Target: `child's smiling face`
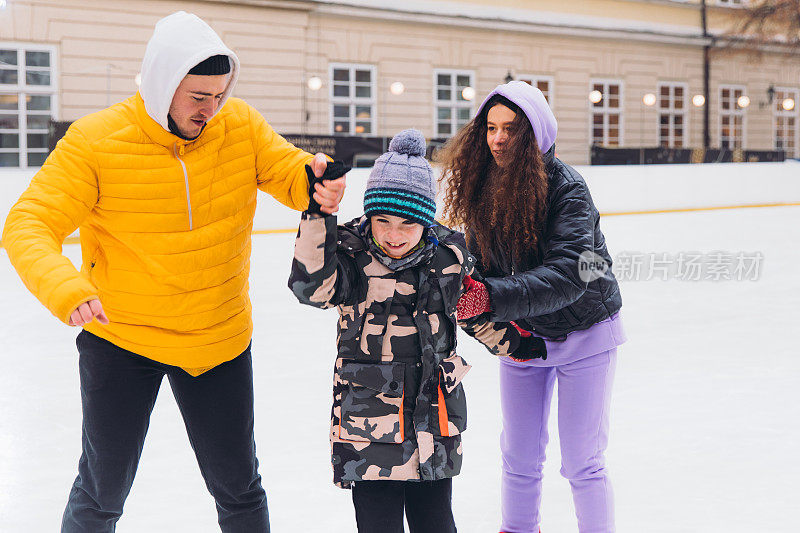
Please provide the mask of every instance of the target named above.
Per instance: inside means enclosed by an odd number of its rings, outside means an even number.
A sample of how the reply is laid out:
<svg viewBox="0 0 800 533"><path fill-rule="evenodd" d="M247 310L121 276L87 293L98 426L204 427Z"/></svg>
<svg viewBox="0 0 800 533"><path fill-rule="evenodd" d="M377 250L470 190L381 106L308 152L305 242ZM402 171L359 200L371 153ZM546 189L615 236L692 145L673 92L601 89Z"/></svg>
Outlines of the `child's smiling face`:
<svg viewBox="0 0 800 533"><path fill-rule="evenodd" d="M383 214L370 216L372 234L375 240L386 252L391 257L397 259L402 257L419 243L423 235L424 227L420 224L398 216Z"/></svg>

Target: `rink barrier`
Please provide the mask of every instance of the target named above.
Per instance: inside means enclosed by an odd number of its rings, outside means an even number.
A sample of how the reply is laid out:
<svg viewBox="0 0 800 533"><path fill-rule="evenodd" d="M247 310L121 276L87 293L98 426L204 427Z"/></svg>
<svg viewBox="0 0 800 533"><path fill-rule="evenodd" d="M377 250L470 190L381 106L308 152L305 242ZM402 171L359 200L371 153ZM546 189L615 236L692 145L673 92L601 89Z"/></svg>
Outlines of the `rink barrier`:
<svg viewBox="0 0 800 533"><path fill-rule="evenodd" d="M778 203L750 204L727 206L713 206L689 208L681 208L652 210L632 211L610 212L600 213L601 217L635 215L674 213L738 209L749 208L781 207L792 206L800 206L800 202L780 202ZM256 235L265 234L283 234L296 233L298 228L282 228L253 230L252 234ZM79 244L79 237L67 237L62 244ZM1 241L0 248L3 248Z"/></svg>
<svg viewBox="0 0 800 533"><path fill-rule="evenodd" d="M689 208L681 208L635 211L625 211L600 213L600 217L607 216L640 215L645 214L677 213L703 211L723 210L749 208L777 207L792 206L800 206L800 202L780 202L776 203L752 204L747 204L728 206L713 206Z"/></svg>

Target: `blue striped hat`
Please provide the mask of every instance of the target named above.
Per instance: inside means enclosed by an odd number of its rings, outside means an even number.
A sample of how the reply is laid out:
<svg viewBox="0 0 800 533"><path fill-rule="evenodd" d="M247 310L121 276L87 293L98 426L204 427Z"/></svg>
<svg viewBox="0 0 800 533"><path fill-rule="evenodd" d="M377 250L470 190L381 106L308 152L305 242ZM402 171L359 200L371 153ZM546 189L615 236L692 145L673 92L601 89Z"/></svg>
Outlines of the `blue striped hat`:
<svg viewBox="0 0 800 533"><path fill-rule="evenodd" d="M436 183L431 166L425 159L426 145L425 138L419 130L408 129L399 133L391 140L388 151L377 159L368 179L364 200L364 211L367 216L386 214L398 216L421 224L425 227L433 226L436 209Z"/></svg>

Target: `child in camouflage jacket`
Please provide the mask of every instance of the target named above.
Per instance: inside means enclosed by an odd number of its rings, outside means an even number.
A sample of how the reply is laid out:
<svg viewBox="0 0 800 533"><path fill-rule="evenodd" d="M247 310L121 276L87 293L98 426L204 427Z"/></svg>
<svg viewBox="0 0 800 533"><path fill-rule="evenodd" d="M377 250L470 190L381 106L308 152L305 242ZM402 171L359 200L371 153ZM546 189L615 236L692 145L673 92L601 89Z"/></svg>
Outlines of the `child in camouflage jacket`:
<svg viewBox="0 0 800 533"><path fill-rule="evenodd" d="M308 211L303 213L297 237L289 285L299 302L319 308L337 307L339 314L330 439L335 485L352 489L359 531L401 532L404 506L411 531L430 531L432 521L437 532L455 531L450 504L451 478L459 473L462 461L461 433L466 429L466 401L461 381L470 367L456 352L456 307L466 276L476 274L462 234L434 222L436 182L425 155L425 140L417 130L406 130L391 140L389 151L377 160L366 185L365 216L337 227L337 216ZM527 359L544 356L544 347L535 337L522 337L512 325L490 323L485 314L457 323L496 355Z"/></svg>

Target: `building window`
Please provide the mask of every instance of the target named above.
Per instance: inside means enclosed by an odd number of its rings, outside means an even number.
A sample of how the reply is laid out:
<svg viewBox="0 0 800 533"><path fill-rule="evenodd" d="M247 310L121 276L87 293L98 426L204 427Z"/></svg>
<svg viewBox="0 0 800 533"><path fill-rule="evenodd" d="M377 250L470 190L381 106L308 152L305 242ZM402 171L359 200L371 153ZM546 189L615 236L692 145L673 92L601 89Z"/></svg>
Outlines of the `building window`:
<svg viewBox="0 0 800 533"><path fill-rule="evenodd" d="M434 71L435 85L435 131L437 137L448 137L454 134L471 119L473 110L474 92L474 73L467 71L443 70Z"/></svg>
<svg viewBox="0 0 800 533"><path fill-rule="evenodd" d="M740 7L746 5L748 0L717 0L717 4L719 5L736 7Z"/></svg>
<svg viewBox="0 0 800 533"><path fill-rule="evenodd" d="M724 149L743 149L744 143L745 108L740 106L740 100L745 94L745 86L723 85L720 88L720 101L719 105L720 123L720 147Z"/></svg>
<svg viewBox="0 0 800 533"><path fill-rule="evenodd" d="M54 117L56 91L53 68L55 56L55 49L38 46L5 46L0 46L0 167L38 167L42 165L48 154L49 123Z"/></svg>
<svg viewBox="0 0 800 533"><path fill-rule="evenodd" d="M687 84L672 82L659 83L658 109L659 113L659 143L661 147L676 148L681 148L685 146L684 141L686 137L686 98L688 91Z"/></svg>
<svg viewBox="0 0 800 533"><path fill-rule="evenodd" d="M596 102L590 102L592 118L592 144L607 146L618 146L622 144L622 83L618 81L592 81L591 86L592 95L597 91L600 95Z"/></svg>
<svg viewBox="0 0 800 533"><path fill-rule="evenodd" d="M550 76L526 75L519 76L519 80L538 88L542 92L551 108L553 107L552 98L554 78Z"/></svg>
<svg viewBox="0 0 800 533"><path fill-rule="evenodd" d="M773 102L774 126L774 141L775 149L783 151L791 157L796 157L800 156L800 150L798 144L800 140L800 112L798 109L800 95L800 91L796 89L784 88L776 87Z"/></svg>
<svg viewBox="0 0 800 533"><path fill-rule="evenodd" d="M340 64L332 64L330 68L331 92L331 132L335 135L373 135L375 131L375 117L376 73L375 67L370 65Z"/></svg>

